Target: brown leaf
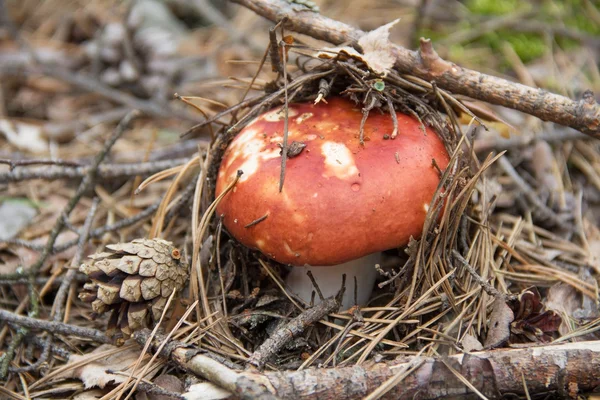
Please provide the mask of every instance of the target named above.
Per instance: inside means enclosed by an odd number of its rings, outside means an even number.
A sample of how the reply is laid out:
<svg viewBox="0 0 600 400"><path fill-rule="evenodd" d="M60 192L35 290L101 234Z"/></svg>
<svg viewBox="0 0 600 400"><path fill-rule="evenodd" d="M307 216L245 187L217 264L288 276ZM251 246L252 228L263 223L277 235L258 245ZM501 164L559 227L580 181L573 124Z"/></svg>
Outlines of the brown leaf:
<svg viewBox="0 0 600 400"><path fill-rule="evenodd" d="M508 340L510 336L510 324L515 318L513 311L511 309L501 297L497 297L494 302L489 324L487 337L484 344L485 348L494 348L500 346Z"/></svg>

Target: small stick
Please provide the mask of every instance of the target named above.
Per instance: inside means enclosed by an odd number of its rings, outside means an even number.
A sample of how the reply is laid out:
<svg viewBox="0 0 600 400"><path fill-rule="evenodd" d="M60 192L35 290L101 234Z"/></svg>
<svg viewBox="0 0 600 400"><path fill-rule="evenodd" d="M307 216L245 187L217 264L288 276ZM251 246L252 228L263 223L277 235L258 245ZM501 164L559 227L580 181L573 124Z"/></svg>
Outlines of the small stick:
<svg viewBox="0 0 600 400"><path fill-rule="evenodd" d="M18 160L4 159L0 159L0 164L5 164L9 165L9 170L11 171L15 169L16 167L34 165L53 165L75 167L79 167L83 164L73 161L57 159L55 160L49 159L32 159Z"/></svg>
<svg viewBox="0 0 600 400"><path fill-rule="evenodd" d="M184 369L234 394L242 400L279 400L272 387L261 375L244 372L238 372L230 368L220 361L220 357L215 357L210 353L206 352L200 353L196 350L187 348L186 344L174 341L168 341L162 348L160 355L168 359ZM158 351L166 336L157 333L152 341L150 329L143 329L134 333L134 338L137 343L144 345L151 339L150 350L154 352Z"/></svg>
<svg viewBox="0 0 600 400"><path fill-rule="evenodd" d="M110 344L114 342L103 332L99 330L72 325L59 322L42 320L30 317L18 315L6 310L0 310L0 321L9 323L29 329L37 329L60 335L70 335L88 339L101 343Z"/></svg>
<svg viewBox="0 0 600 400"><path fill-rule="evenodd" d="M90 170L92 166L58 166L47 168L21 168L8 172L0 173L0 183L17 182L36 179L53 180L83 178ZM104 179L120 177L127 177L151 174L187 163L191 159L187 158L172 159L146 162L134 163L104 164L98 168L97 179Z"/></svg>
<svg viewBox="0 0 600 400"><path fill-rule="evenodd" d="M262 369L270 357L274 355L287 343L293 338L303 332L307 327L323 318L327 315L339 309L340 304L336 297L331 297L326 299L314 307L306 310L278 330L261 345L249 358L248 363L260 369Z"/></svg>
<svg viewBox="0 0 600 400"><path fill-rule="evenodd" d="M391 135L390 136L391 139L395 139L398 133L398 122L397 117L394 106L392 100L392 99L389 95L385 95L387 102L390 114L392 118L393 123L393 127L394 127Z"/></svg>
<svg viewBox="0 0 600 400"><path fill-rule="evenodd" d="M317 96L313 104L317 104L321 101L328 103L325 99L328 95L334 82L335 76L332 78L330 82L326 82L328 81L322 78L319 82L319 88Z"/></svg>
<svg viewBox="0 0 600 400"><path fill-rule="evenodd" d="M288 143L289 111L288 85L287 74L287 67L286 50L285 48L286 44L282 39L281 44L283 50L282 53L283 63L284 93L284 127L281 160L281 166L279 188L279 192L282 192L285 176L285 170L287 158Z"/></svg>
<svg viewBox="0 0 600 400"><path fill-rule="evenodd" d="M324 302L325 298L322 293L318 284L314 276L310 270L308 270L306 274L308 274L307 275L311 281L312 284L315 289L315 290L318 295L320 300Z"/></svg>
<svg viewBox="0 0 600 400"><path fill-rule="evenodd" d="M93 201L79 236L78 246L76 254L71 264L72 268L68 270L57 292L54 303L54 314L53 321L60 321L63 316L63 308L67 293L77 273L79 265L82 260L85 246L88 241L92 224L99 204L99 199L95 198Z"/></svg>
<svg viewBox="0 0 600 400"><path fill-rule="evenodd" d="M463 266L488 295L497 298L501 298L507 301L516 300L517 296L510 294L506 294L502 293L495 288L483 279L469 264L462 256L457 250L452 250L452 254L457 261Z"/></svg>
<svg viewBox="0 0 600 400"><path fill-rule="evenodd" d="M266 214L253 221L243 227L245 228L249 228L256 225L261 222L267 219L269 215L267 212Z"/></svg>
<svg viewBox="0 0 600 400"><path fill-rule="evenodd" d="M566 228L570 231L574 230L573 225L555 214L553 210L552 210L541 201L533 189L518 173L505 156L504 156L499 159L499 165L510 177L521 190L527 199L534 205L536 210L539 212L539 216L547 220L557 226Z"/></svg>
<svg viewBox="0 0 600 400"><path fill-rule="evenodd" d="M371 96L371 100L369 104L363 108L362 109L362 114L363 114L360 125L359 136L359 142L361 146L364 146L364 126L368 117L370 110L374 108L376 103L376 98L375 96ZM370 89L367 95L367 99L371 93Z"/></svg>
<svg viewBox="0 0 600 400"><path fill-rule="evenodd" d="M432 158L431 163L434 168L435 168L441 178L443 176L443 172L434 158Z"/></svg>
<svg viewBox="0 0 600 400"><path fill-rule="evenodd" d="M271 64L273 72L277 72L278 76L282 74L285 67L282 65L282 61L280 57L279 50L279 46L277 40L277 30L283 21L281 21L269 29L269 55L271 60Z"/></svg>

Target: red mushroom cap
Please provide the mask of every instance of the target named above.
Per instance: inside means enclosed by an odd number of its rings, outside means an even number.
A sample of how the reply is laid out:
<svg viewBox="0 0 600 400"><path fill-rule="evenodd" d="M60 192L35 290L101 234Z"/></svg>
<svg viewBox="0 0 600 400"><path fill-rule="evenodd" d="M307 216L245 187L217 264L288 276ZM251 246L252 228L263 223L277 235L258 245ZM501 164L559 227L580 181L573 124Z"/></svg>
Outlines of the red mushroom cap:
<svg viewBox="0 0 600 400"><path fill-rule="evenodd" d="M217 180L216 195L220 194L241 169L244 173L232 190L222 200L217 209L218 215L224 215L224 225L235 238L248 247L257 249L278 262L295 265L335 265L379 251L406 245L411 237L420 236L429 204L440 180L439 174L432 164L432 158L442 170L447 166L449 158L442 141L432 129L426 129L413 117L397 112L398 134L392 141L393 121L388 113L370 112L364 128L364 146L359 143L359 130L362 114L359 107L342 98L333 98L326 104L301 103L289 105L288 148L294 141L307 145L298 155L287 159L283 191L279 192L281 158L280 154L284 128L284 113L280 107L265 113L248 124L231 143L224 154ZM265 219L251 226L246 226L266 215Z"/></svg>

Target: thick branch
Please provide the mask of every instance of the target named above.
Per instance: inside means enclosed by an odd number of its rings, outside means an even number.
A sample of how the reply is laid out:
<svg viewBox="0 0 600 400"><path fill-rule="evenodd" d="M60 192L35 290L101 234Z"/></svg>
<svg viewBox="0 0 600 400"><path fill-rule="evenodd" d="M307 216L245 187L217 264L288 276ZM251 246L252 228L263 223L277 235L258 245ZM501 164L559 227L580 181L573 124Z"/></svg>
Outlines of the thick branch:
<svg viewBox="0 0 600 400"><path fill-rule="evenodd" d="M578 393L588 392L600 385L600 376L596 373L600 368L600 340L517 349L502 349L450 356L443 359L427 357L419 357L420 367L385 394L384 399L415 398L425 399L456 398L474 394L457 376L456 372L467 379L472 386L489 398L500 398L504 394L524 394L526 389L531 394L553 394L561 398L575 398ZM179 366L242 398L325 400L341 400L363 398L415 361L416 356L387 363L374 363L357 366L323 369L315 368L299 371L281 371L260 373L251 369L241 372L230 369L208 356L186 348L175 342L167 343L161 354ZM141 330L134 337L141 344L146 342L150 330ZM151 347L153 351L161 342L157 340Z"/></svg>
<svg viewBox="0 0 600 400"><path fill-rule="evenodd" d="M444 361L469 381L472 385L489 398L498 398L507 393L525 394L524 381L530 394L555 393L561 398L575 398L577 393L588 391L600 384L600 378L596 372L600 366L600 341L567 344L520 349L504 349L447 357ZM265 372L278 397L284 399L290 398L305 399L332 399L339 400L364 397L415 359L412 357L400 362L374 364L370 366L357 366L325 370L313 369L289 372ZM439 359L423 357L424 364L404 379L401 385L396 386L383 397L387 399L414 398L426 399L455 398L474 393Z"/></svg>
<svg viewBox="0 0 600 400"><path fill-rule="evenodd" d="M586 92L581 101L574 101L566 97L464 68L441 59L427 40L422 40L420 51L412 51L397 45L393 47L396 57L396 67L399 72L413 75L428 81L435 81L438 87L459 94L517 110L537 117L545 121L549 121L571 127L596 138L600 138L600 107L590 91ZM231 0L276 23L286 17L285 28L336 44L347 42L355 43L365 32L345 24L328 18L319 14L299 9L289 2L281 0Z"/></svg>

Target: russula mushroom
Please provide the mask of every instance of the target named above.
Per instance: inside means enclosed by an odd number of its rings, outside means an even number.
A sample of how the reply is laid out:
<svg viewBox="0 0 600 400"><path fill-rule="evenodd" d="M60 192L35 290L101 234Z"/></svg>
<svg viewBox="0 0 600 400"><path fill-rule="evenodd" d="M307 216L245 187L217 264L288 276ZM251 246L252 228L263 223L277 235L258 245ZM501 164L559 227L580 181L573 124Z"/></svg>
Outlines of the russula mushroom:
<svg viewBox="0 0 600 400"><path fill-rule="evenodd" d="M345 99L337 97L328 100L327 104L297 103L288 106L288 154L283 189L279 191L281 159L285 115L282 108L276 108L261 115L249 123L233 140L224 153L217 179L216 194L220 194L236 178L238 169L244 171L237 183L218 205L217 210L230 234L245 246L256 249L277 262L294 266L286 280L289 288L306 301L310 301L313 286L306 274L307 269L311 270L324 296L331 296L341 288L341 274L346 273L348 278L343 307L347 308L354 304L353 276L357 277L359 305L367 302L377 274L374 265L379 262L381 251L406 245L411 236L419 238L431 200L440 180L439 171L432 165L432 158L442 170L447 166L449 158L443 142L433 130L426 128L414 117L397 112L398 134L394 139L389 138L395 126L389 113L371 112L364 126L364 144L360 144L359 132L362 115L360 107Z"/></svg>

